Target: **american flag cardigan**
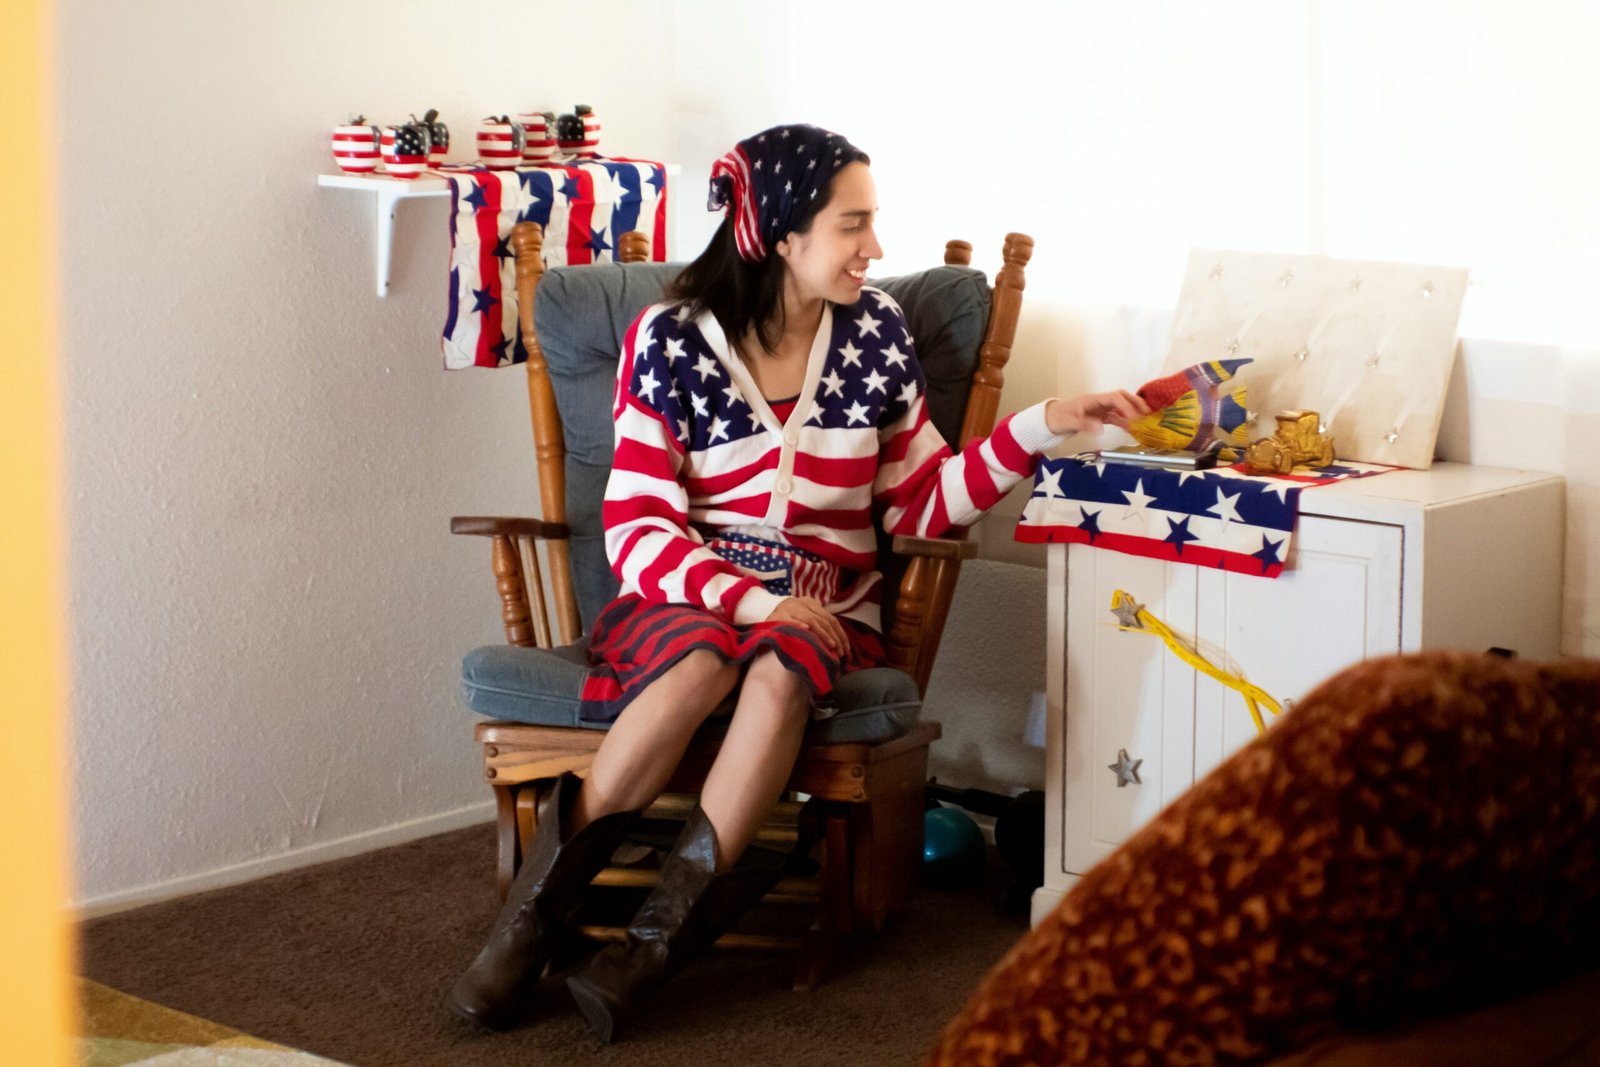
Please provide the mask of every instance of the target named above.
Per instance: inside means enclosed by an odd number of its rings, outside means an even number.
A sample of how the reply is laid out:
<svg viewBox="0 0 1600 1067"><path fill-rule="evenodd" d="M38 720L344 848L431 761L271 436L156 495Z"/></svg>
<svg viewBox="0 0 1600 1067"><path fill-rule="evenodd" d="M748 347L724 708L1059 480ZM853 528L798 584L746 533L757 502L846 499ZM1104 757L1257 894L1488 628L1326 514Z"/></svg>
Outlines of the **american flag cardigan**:
<svg viewBox="0 0 1600 1067"><path fill-rule="evenodd" d="M873 512L880 511L887 532L932 537L974 521L1035 467L1040 453L1062 440L1047 429L1043 402L1010 416L955 456L926 414L924 380L901 309L887 293L868 287L854 306L825 304L798 400L786 423L780 423L710 312L691 317L686 304L657 304L641 313L626 333L614 394L615 456L602 507L606 549L624 595L698 607L739 626L764 621L787 595L814 596L833 613L881 630Z"/></svg>

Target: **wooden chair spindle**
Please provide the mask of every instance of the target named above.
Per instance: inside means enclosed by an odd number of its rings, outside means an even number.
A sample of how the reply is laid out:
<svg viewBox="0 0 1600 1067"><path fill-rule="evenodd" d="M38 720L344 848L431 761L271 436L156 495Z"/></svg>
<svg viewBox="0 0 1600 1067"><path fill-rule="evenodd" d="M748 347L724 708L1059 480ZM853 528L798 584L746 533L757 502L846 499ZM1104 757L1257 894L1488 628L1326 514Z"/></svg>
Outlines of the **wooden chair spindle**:
<svg viewBox="0 0 1600 1067"><path fill-rule="evenodd" d="M553 648L552 635L540 565L537 540L533 538L518 538L523 557L525 581L532 610L532 618L538 648Z"/></svg>
<svg viewBox="0 0 1600 1067"><path fill-rule="evenodd" d="M497 582L497 589L502 601L502 615L507 641L511 645L527 647L536 644L530 628L530 615L519 552L515 540L509 536L499 535L491 538L492 563Z"/></svg>
<svg viewBox="0 0 1600 1067"><path fill-rule="evenodd" d="M516 260L518 307L522 341L528 355L526 369L540 493L541 516L550 522L566 523L564 436L547 363L534 326L535 293L544 269L542 259L543 229L538 223L526 222L514 226L510 240ZM569 547L565 540L548 542L550 582L563 644L577 642L582 629L571 572Z"/></svg>
<svg viewBox="0 0 1600 1067"><path fill-rule="evenodd" d="M641 263L649 260L650 252L650 239L644 232L633 230L624 234L620 240L619 261L625 263Z"/></svg>

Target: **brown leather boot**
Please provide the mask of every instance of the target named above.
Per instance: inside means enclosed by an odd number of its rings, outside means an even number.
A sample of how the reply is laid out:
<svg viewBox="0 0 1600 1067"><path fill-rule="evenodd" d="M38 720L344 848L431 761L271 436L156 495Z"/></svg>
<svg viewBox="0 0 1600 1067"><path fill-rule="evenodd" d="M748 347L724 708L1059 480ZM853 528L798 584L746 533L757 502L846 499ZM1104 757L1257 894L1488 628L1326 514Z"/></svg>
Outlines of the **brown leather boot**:
<svg viewBox="0 0 1600 1067"><path fill-rule="evenodd" d="M533 842L483 949L447 996L447 1008L463 1019L495 1030L513 1024L526 1002L527 994L568 929L588 883L605 866L639 811L618 812L597 819L567 839L563 836L563 821L575 802L582 779L565 772L542 805Z"/></svg>
<svg viewBox="0 0 1600 1067"><path fill-rule="evenodd" d="M661 870L660 879L628 927L625 942L604 948L581 972L566 981L592 1030L601 1041L609 1043L639 995L672 975L717 939L738 917L774 887L781 874L781 860L751 851L737 867L721 874L716 873L716 834L711 824L697 804Z"/></svg>

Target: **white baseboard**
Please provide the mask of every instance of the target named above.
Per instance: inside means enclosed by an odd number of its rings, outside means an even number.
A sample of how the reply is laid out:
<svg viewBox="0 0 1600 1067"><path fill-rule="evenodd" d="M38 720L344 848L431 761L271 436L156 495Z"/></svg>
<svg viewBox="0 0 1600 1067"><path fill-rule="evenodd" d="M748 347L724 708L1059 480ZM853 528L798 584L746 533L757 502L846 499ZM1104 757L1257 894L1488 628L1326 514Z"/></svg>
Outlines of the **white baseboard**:
<svg viewBox="0 0 1600 1067"><path fill-rule="evenodd" d="M69 910L72 921L86 920L200 892L241 884L274 874L346 857L493 820L494 812L493 800L316 844L309 845L190 876L79 900Z"/></svg>

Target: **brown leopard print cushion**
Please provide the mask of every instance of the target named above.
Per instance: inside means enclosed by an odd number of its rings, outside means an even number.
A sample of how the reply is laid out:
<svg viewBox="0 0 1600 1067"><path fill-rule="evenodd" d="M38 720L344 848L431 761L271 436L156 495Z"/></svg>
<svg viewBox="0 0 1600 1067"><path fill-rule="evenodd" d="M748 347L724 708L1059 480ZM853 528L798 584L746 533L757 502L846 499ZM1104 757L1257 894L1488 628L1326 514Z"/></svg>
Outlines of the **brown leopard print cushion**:
<svg viewBox="0 0 1600 1067"><path fill-rule="evenodd" d="M1523 989L1597 956L1600 925L1600 660L1527 663L1464 653L1431 653L1366 662L1323 683L1272 729L1216 769L1083 878L989 975L931 1052L930 1063L943 1065L1049 1064L1259 1064L1343 1027L1365 1028L1469 1006Z"/></svg>

